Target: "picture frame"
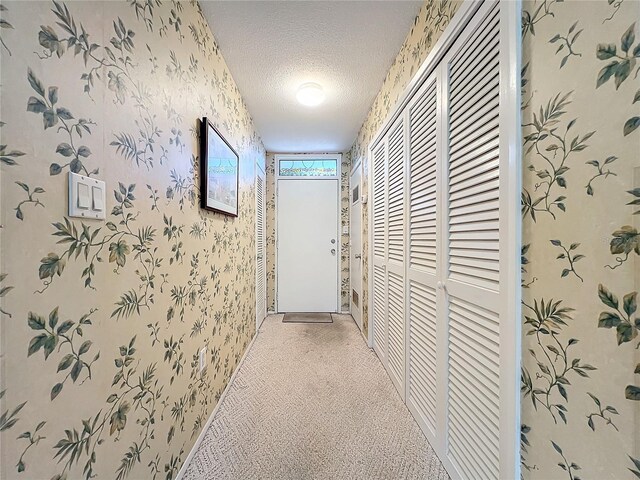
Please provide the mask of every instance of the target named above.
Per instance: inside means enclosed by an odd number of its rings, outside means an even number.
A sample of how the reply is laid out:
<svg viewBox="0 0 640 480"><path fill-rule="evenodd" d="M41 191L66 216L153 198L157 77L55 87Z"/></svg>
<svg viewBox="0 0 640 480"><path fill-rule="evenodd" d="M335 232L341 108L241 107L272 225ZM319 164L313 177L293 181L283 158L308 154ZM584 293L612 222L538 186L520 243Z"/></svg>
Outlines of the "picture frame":
<svg viewBox="0 0 640 480"><path fill-rule="evenodd" d="M239 157L236 151L207 117L203 117L200 126L200 140L201 208L233 217L238 217L239 171Z"/></svg>

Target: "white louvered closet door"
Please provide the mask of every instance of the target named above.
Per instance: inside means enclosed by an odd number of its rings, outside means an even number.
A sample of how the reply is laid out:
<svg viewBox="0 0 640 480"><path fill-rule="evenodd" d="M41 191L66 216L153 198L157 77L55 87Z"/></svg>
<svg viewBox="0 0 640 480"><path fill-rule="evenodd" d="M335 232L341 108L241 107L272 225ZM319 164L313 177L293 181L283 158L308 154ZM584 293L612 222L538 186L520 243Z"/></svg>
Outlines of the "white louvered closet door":
<svg viewBox="0 0 640 480"><path fill-rule="evenodd" d="M404 191L405 183L404 179L405 167L405 128L404 117L400 116L392 126L387 137L387 221L387 323L388 327L387 360L387 369L400 394L404 399L405 359L405 271L404 267L405 247L405 195Z"/></svg>
<svg viewBox="0 0 640 480"><path fill-rule="evenodd" d="M445 59L442 71L442 87L448 130L445 157L446 212L443 219L443 259L446 265L441 286L445 293L448 334L447 410L446 415L447 432L446 455L462 478L498 479L501 475L500 462L501 437L500 369L500 340L503 306L508 302L500 278L501 260L508 262L500 247L502 205L500 201L501 173L499 109L500 103L500 27L499 2L486 2L466 30L470 34L462 35Z"/></svg>
<svg viewBox="0 0 640 480"><path fill-rule="evenodd" d="M437 65L429 65L419 86L371 145L372 181L370 186L372 245L372 341L375 349L407 405L438 454L452 479L511 479L519 477L519 286L519 199L520 193L519 116L517 44L510 44L520 38L518 3L487 0L480 2L463 2L467 14Z"/></svg>
<svg viewBox="0 0 640 480"><path fill-rule="evenodd" d="M382 140L376 147L372 156L372 191L373 195L372 206L372 251L373 255L372 262L372 298L373 348L386 366L387 352L387 258L387 149L386 141Z"/></svg>
<svg viewBox="0 0 640 480"><path fill-rule="evenodd" d="M256 255L257 260L256 269L256 311L257 327L259 327L266 316L266 270L265 225L265 183L264 172L257 166L256 183Z"/></svg>
<svg viewBox="0 0 640 480"><path fill-rule="evenodd" d="M438 412L437 369L444 366L438 365L437 350L437 266L437 214L438 175L439 171L438 150L440 143L438 139L439 128L438 115L438 86L435 75L431 75L408 106L408 221L407 318L408 331L407 354L407 405L435 445L438 428Z"/></svg>

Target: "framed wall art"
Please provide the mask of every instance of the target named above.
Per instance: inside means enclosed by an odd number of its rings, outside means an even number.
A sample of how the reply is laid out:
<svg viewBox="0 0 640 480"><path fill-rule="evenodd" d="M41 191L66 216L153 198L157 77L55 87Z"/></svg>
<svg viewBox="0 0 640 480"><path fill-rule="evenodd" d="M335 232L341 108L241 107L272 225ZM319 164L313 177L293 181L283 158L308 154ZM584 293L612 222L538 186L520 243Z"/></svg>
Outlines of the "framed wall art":
<svg viewBox="0 0 640 480"><path fill-rule="evenodd" d="M201 122L200 142L201 174L201 208L235 217L238 215L239 165L239 155L214 126L208 118L204 117Z"/></svg>

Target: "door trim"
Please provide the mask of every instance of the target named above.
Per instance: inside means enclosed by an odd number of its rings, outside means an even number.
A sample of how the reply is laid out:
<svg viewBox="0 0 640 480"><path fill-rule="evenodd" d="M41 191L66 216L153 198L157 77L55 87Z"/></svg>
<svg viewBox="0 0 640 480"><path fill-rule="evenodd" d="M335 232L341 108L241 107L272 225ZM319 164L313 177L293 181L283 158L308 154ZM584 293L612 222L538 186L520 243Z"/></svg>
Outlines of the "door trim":
<svg viewBox="0 0 640 480"><path fill-rule="evenodd" d="M341 251L342 247L341 232L341 178L342 170L341 166L342 158L342 154L338 153L334 154L314 154L306 153L304 154L276 154L274 160L274 179L276 192L275 195L275 210L274 214L275 228L275 253L274 257L275 267L274 294L275 312L280 313L278 302L278 222L279 200L279 190L278 186L280 181L293 181L302 179L307 180L337 180L338 184L337 193L337 225L336 252L337 297L335 313L341 313ZM279 160L285 160L306 159L336 159L337 165L337 176L324 176L320 177L314 176L296 177L280 176L279 169Z"/></svg>

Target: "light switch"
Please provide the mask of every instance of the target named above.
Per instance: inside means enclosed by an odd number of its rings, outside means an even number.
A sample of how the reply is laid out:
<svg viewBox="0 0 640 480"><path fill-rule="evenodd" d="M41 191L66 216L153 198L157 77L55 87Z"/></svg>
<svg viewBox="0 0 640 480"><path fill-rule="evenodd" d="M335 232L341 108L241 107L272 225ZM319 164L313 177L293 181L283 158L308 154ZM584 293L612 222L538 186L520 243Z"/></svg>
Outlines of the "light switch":
<svg viewBox="0 0 640 480"><path fill-rule="evenodd" d="M92 209L96 211L100 212L104 209L103 190L100 186L92 186L92 194L93 204Z"/></svg>
<svg viewBox="0 0 640 480"><path fill-rule="evenodd" d="M69 172L68 209L68 216L89 219L105 219L106 203L106 185L104 181L89 177Z"/></svg>
<svg viewBox="0 0 640 480"><path fill-rule="evenodd" d="M83 209L89 209L91 201L90 200L89 186L84 183L78 182L77 187L77 204L78 208Z"/></svg>

